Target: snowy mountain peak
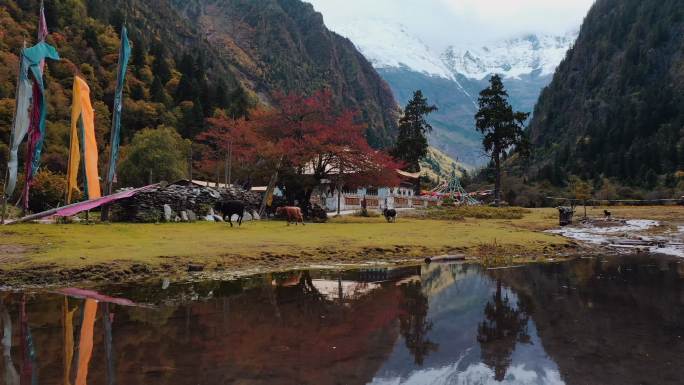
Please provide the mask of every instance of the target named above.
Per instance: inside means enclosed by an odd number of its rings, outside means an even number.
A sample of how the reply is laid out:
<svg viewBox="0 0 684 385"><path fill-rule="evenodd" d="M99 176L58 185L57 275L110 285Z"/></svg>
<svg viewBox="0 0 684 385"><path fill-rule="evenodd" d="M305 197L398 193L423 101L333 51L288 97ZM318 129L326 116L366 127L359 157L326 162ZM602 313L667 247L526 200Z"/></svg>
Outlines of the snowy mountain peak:
<svg viewBox="0 0 684 385"><path fill-rule="evenodd" d="M407 69L430 76L440 77L454 80L458 74L473 79L480 80L496 72L508 78L518 78L523 75L534 74L542 76L552 74L575 40L578 34L576 30L560 36L531 34L494 42L481 46L468 46L462 45L449 47L440 54L431 49L429 45L413 34L402 24L384 19L372 18L364 18L351 21L335 28L336 32L350 39L375 67L380 69L395 68Z"/></svg>
<svg viewBox="0 0 684 385"><path fill-rule="evenodd" d="M523 75L536 74L543 76L552 74L576 39L578 33L576 30L560 36L532 34L496 42L480 47L449 47L440 57L453 73L457 73L470 78L480 80L494 73L498 73L508 78L518 78Z"/></svg>
<svg viewBox="0 0 684 385"><path fill-rule="evenodd" d="M432 51L423 41L409 33L404 25L386 20L374 18L372 19L357 19L335 29L337 33L350 39L371 63L376 68L404 68L427 75L452 79L454 76L450 68L443 63L438 54Z"/></svg>

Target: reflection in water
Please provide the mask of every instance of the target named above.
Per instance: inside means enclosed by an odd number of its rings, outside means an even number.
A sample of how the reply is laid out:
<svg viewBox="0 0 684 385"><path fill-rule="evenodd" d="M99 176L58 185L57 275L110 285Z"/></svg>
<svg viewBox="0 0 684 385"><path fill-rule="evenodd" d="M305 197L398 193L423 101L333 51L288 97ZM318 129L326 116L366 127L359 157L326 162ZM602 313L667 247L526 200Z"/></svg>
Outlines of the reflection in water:
<svg viewBox="0 0 684 385"><path fill-rule="evenodd" d="M502 293L502 285L501 280L497 280L495 293L491 301L486 304L484 311L485 319L479 324L478 329L477 339L481 346L481 352L483 363L494 369L496 381L502 381L511 363L511 356L518 342L523 343L530 343L530 338L527 327L529 317L521 306L520 300L516 305L512 304L508 295Z"/></svg>
<svg viewBox="0 0 684 385"><path fill-rule="evenodd" d="M112 335L112 325L114 314L110 311L109 306L110 304L105 302L103 305L103 311L104 337L105 352L106 372L106 380L107 385L113 385L116 381L115 369L113 352Z"/></svg>
<svg viewBox="0 0 684 385"><path fill-rule="evenodd" d="M21 385L34 385L38 383L37 370L36 353L34 345L33 338L28 321L28 315L26 309L26 295L22 295L20 305L20 329L21 337L22 363L20 367L21 376L20 381Z"/></svg>
<svg viewBox="0 0 684 385"><path fill-rule="evenodd" d="M78 385L86 385L89 367L92 354L95 320L98 303L93 299L86 299L81 327L80 338L79 337L78 363L75 384Z"/></svg>
<svg viewBox="0 0 684 385"><path fill-rule="evenodd" d="M539 333L545 350L558 363L562 377L569 384L681 384L684 377L684 366L680 365L684 358L684 263L681 259L658 256L641 256L587 259L571 263L529 267L521 270L493 273L522 297L528 298L534 307L531 317Z"/></svg>
<svg viewBox="0 0 684 385"><path fill-rule="evenodd" d="M4 302L2 298L0 298L0 318L2 322L3 330L2 345L3 349L4 377L5 384L10 385L19 385L20 383L19 375L16 370L12 361L11 353L12 341L12 322L8 311L3 302Z"/></svg>
<svg viewBox="0 0 684 385"><path fill-rule="evenodd" d="M401 290L403 295L403 299L400 305L402 312L399 318L400 322L400 331L405 341L406 346L410 351L414 358L416 364L422 366L426 356L432 352L438 350L438 345L429 340L428 334L432 327L432 323L428 319L428 298L422 293L420 281L412 281L401 285Z"/></svg>
<svg viewBox="0 0 684 385"><path fill-rule="evenodd" d="M230 383L253 384L445 384L680 384L684 374L681 362L684 357L684 270L678 262L644 259L634 261L625 259L603 261L598 259L486 272L476 265L432 265L419 268L342 271L306 271L263 275L234 281L118 286L100 290L119 299L77 289L62 293L0 293L0 313L3 359L0 363L1 377L6 385L43 384L68 385L159 384L188 385ZM123 305L146 302L147 307Z"/></svg>
<svg viewBox="0 0 684 385"><path fill-rule="evenodd" d="M69 310L69 299L65 295L62 310L63 337L64 342L63 361L64 372L63 377L64 385L70 385L71 368L74 350L73 320L74 314L79 308L74 308L73 310Z"/></svg>

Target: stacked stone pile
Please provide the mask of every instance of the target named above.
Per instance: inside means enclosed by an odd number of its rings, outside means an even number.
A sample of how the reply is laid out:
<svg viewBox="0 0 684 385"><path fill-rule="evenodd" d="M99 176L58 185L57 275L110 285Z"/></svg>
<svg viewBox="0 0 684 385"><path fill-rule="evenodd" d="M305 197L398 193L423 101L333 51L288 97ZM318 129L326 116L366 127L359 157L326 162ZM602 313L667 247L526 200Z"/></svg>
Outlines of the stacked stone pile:
<svg viewBox="0 0 684 385"><path fill-rule="evenodd" d="M243 202L247 205L248 209L257 210L259 209L261 202L261 195L257 193L245 190L238 186L232 185L227 188L218 189L219 194L220 193L223 200L238 200Z"/></svg>
<svg viewBox="0 0 684 385"><path fill-rule="evenodd" d="M258 209L260 198L258 194L247 191L237 186L231 186L225 189L219 189L187 183L182 184L160 185L158 187L142 192L130 198L118 202L112 206L112 220L123 222L136 222L151 223L167 221L193 221L199 219L212 218L218 220L214 215L213 208L217 202L228 200L239 200L244 202L249 209Z"/></svg>

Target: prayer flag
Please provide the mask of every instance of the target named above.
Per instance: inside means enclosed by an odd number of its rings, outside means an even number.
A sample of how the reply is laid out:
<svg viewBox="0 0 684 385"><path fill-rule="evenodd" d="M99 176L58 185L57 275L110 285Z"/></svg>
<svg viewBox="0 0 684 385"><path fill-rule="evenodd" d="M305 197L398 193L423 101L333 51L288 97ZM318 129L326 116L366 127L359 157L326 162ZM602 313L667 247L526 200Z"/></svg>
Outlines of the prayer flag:
<svg viewBox="0 0 684 385"><path fill-rule="evenodd" d="M47 58L59 61L59 56L53 47L44 42L41 42L32 47L22 49L20 57L20 64L15 101L15 115L11 132L10 149L8 164L8 180L4 194L8 198L12 195L16 187L18 166L18 147L30 131L32 140L29 146L26 181L30 181L34 171L38 168L40 155L45 127L45 118L47 114L47 105L44 90L42 72L39 64Z"/></svg>
<svg viewBox="0 0 684 385"><path fill-rule="evenodd" d="M83 169L85 198L89 200L96 199L101 197L98 168L98 155L94 124L94 112L90 101L89 88L86 82L81 77L74 77L71 122L71 133L69 162L67 172L67 204L71 204L73 190L77 188L77 179L81 157L85 160ZM78 149L80 140L82 149Z"/></svg>
<svg viewBox="0 0 684 385"><path fill-rule="evenodd" d="M119 54L119 58L117 74L117 83L114 102L110 146L111 148L107 178L106 180L108 189L107 194L111 193L111 189L114 177L116 173L116 167L119 155L121 123L121 119L123 96L123 90L125 83L125 78L127 67L131 52L130 43L127 36L127 31L124 25L121 30L121 44Z"/></svg>
<svg viewBox="0 0 684 385"><path fill-rule="evenodd" d="M45 123L47 115L47 100L43 80L43 74L39 64L46 59L59 60L59 56L55 48L44 42L40 42L34 46L23 50L22 57L28 61L26 68L27 73L19 76L31 77L32 83L32 98L31 103L32 107L30 121L28 128L28 156L26 168L25 185L23 195L24 208L28 208L28 199L30 186L39 167L45 133Z"/></svg>

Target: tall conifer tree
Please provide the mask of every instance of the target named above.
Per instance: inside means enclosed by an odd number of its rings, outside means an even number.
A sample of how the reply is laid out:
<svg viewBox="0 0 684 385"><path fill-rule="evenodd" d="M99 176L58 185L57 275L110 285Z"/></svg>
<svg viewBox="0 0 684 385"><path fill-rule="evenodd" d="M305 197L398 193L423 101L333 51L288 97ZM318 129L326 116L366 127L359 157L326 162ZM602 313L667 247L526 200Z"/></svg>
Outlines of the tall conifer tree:
<svg viewBox="0 0 684 385"><path fill-rule="evenodd" d="M499 205L501 190L501 162L507 151L516 145L521 151L527 148L524 133L524 122L529 118L529 113L514 111L508 101L508 95L499 75L493 75L490 80L490 86L480 92L479 103L479 110L475 116L477 130L483 134L483 148L490 156L495 169L495 204Z"/></svg>
<svg viewBox="0 0 684 385"><path fill-rule="evenodd" d="M409 101L399 122L399 133L396 147L393 152L394 157L406 163L408 171L415 172L420 171L419 161L427 155L428 147L428 143L426 135L432 131L432 126L428 123L426 119L429 114L437 110L436 106L428 104L427 99L423 95L421 89L414 92L413 98Z"/></svg>

